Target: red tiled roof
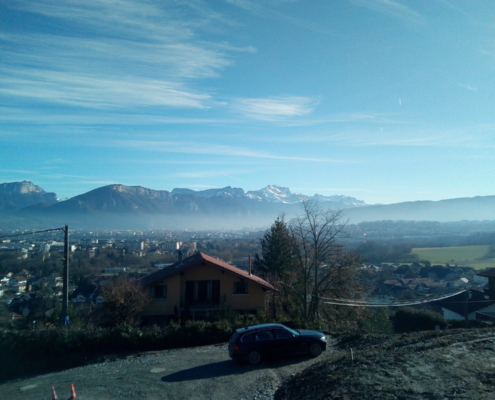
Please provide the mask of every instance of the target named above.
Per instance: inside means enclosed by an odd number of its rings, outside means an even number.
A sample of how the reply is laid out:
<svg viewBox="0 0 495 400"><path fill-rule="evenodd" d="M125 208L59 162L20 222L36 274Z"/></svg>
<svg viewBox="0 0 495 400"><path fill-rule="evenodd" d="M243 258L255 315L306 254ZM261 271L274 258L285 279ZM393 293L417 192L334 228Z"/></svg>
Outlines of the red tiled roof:
<svg viewBox="0 0 495 400"><path fill-rule="evenodd" d="M261 278L229 264L225 262L200 252L199 252L191 256L183 259L182 262L177 262L161 270L159 270L141 279L141 281L144 285L148 285L173 275L193 266L200 264L204 265L208 264L215 267L228 271L258 284L264 288L271 291L276 291L276 289L270 284Z"/></svg>

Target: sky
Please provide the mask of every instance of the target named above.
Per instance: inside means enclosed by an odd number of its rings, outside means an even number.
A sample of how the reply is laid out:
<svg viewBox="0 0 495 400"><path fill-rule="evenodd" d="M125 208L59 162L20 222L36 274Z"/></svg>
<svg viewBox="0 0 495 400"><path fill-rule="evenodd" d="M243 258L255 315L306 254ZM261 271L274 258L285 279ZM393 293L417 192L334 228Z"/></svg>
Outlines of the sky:
<svg viewBox="0 0 495 400"><path fill-rule="evenodd" d="M160 0L9 0L0 3L0 183L28 180L63 199L114 183L171 191L174 187L200 190L230 186L250 191L276 184L307 195L347 195L371 204L495 195L495 2L476 0Z"/></svg>

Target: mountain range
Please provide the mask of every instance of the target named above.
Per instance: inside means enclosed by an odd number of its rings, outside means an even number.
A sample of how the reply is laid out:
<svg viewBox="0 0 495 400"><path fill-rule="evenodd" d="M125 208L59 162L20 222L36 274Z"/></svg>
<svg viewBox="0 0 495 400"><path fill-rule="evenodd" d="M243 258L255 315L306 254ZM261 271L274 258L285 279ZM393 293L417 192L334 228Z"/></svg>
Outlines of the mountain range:
<svg viewBox="0 0 495 400"><path fill-rule="evenodd" d="M366 221L389 220L453 221L466 220L495 220L495 196L488 196L437 201L420 201L383 205L368 205L364 202L348 196L309 196L299 193L292 193L287 187L271 185L259 190L246 192L240 188L228 187L198 191L184 188L176 188L171 191L150 189L139 186L127 186L119 184L104 186L66 200L58 201L55 193L48 193L29 181L0 184L0 214L2 225L13 227L30 226L44 226L48 224L68 224L75 228L90 229L237 229L244 227L268 227L282 212L289 218L301 213L301 202L309 200L318 201L322 207L334 210L342 210L342 217L352 223Z"/></svg>

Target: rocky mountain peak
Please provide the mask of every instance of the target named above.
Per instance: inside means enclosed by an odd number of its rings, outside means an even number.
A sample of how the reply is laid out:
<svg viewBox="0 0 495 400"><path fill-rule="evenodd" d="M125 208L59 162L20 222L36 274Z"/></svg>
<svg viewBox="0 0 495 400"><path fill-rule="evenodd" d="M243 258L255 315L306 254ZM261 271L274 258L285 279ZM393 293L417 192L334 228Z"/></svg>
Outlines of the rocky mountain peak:
<svg viewBox="0 0 495 400"><path fill-rule="evenodd" d="M289 188L283 186L277 185L269 185L264 188L259 190L246 192L246 196L255 200L276 203L294 204L308 199L308 196L302 195L298 193L292 193Z"/></svg>
<svg viewBox="0 0 495 400"><path fill-rule="evenodd" d="M17 194L21 194L36 193L42 194L47 193L42 188L36 185L29 181L21 181L23 182L18 182L4 183L0 184L0 194L4 195L7 194L13 195Z"/></svg>
<svg viewBox="0 0 495 400"><path fill-rule="evenodd" d="M46 204L50 205L57 202L57 197L55 193L47 193L45 190L29 181L25 181L19 182L4 183L0 184L0 211L7 212L11 212L24 207L32 206L36 204Z"/></svg>
<svg viewBox="0 0 495 400"><path fill-rule="evenodd" d="M196 196L209 198L214 197L243 197L245 193L243 189L239 188L233 188L230 186L225 187L217 189L216 188L197 191L185 188L177 188L173 189L171 193L175 195L182 194L192 195Z"/></svg>

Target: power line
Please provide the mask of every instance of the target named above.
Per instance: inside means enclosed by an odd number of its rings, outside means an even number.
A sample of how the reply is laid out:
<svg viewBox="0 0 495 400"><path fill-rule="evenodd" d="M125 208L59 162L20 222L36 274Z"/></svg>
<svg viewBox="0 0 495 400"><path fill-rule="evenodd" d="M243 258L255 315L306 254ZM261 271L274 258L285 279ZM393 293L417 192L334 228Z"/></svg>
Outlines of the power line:
<svg viewBox="0 0 495 400"><path fill-rule="evenodd" d="M416 301L400 300L389 302L372 302L363 300L347 299L343 299L321 298L323 299L332 300L330 301L324 301L323 304L339 305L355 307L397 307L423 304L441 300L455 296L462 293L466 292L466 290L462 290L448 295L441 296L436 298L430 298Z"/></svg>
<svg viewBox="0 0 495 400"><path fill-rule="evenodd" d="M55 228L51 229L37 231L27 232L20 234L9 235L5 236L1 236L0 239L6 238L13 237L21 236L34 234L47 232L52 231L63 231L66 229L64 228Z"/></svg>
<svg viewBox="0 0 495 400"><path fill-rule="evenodd" d="M69 236L69 228L66 224L64 228L56 228L37 231L27 232L23 233L4 236L0 237L0 239L4 238L21 236L34 234L55 231L60 231L64 232L64 257L63 280L63 289L62 312L61 321L62 325L66 325L69 323L68 308L68 293L69 271L69 259L70 255Z"/></svg>

